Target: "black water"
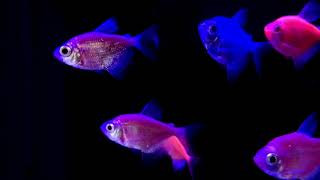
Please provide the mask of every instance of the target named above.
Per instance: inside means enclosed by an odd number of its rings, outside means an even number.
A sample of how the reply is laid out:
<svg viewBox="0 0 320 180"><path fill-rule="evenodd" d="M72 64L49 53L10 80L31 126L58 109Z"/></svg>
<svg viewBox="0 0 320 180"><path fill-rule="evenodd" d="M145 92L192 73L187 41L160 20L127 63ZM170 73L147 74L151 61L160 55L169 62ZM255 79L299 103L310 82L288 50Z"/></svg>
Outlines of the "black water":
<svg viewBox="0 0 320 180"><path fill-rule="evenodd" d="M98 128L104 121L122 113L137 112L152 98L157 98L164 110L164 121L175 123L178 127L198 122L205 124L205 129L193 138L192 144L194 153L204 161L197 168L199 179L273 179L256 168L252 160L254 153L272 138L295 130L306 116L319 107L319 58L317 57L300 73L293 71L292 64L274 51L264 55L265 68L262 79L257 79L252 68L248 69L235 87L229 87L226 82L224 70L206 54L197 33L197 26L200 21L218 15L231 16L242 7L249 7L249 22L245 29L251 33L256 41L265 41L263 25L284 14L296 14L307 1L281 0L256 1L250 0L230 0L226 1L204 0L160 0L156 1L92 0L88 1L72 0L8 0L3 2L1 14L4 18L1 22L2 41L1 46L1 95L0 132L1 136L0 157L0 180L39 180L114 179L172 179L190 179L187 170L176 174L172 169L170 159L165 157L150 161L143 159L140 154L115 144L105 138ZM70 37L93 29L111 16L116 16L119 20L122 33L138 34L152 24L159 24L161 44L159 55L161 61L151 64L138 52L134 59L135 64L125 81L116 81L106 73L103 74L78 70L60 63L52 57L52 51Z"/></svg>

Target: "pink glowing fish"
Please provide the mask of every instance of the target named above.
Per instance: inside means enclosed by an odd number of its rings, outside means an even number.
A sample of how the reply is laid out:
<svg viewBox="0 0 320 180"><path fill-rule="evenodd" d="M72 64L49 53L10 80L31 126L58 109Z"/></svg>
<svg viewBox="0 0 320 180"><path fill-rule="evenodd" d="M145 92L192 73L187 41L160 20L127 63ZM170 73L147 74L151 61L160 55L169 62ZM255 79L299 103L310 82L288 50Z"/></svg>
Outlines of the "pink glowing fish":
<svg viewBox="0 0 320 180"><path fill-rule="evenodd" d="M125 147L139 150L144 153L164 152L172 158L174 168L178 170L183 168L187 163L189 168L190 174L192 175L192 166L191 162L195 159L191 155L187 144L186 135L186 128L179 128L175 127L171 124L166 124L156 120L155 118L160 118L161 114L154 101L147 104L142 112L137 114L128 114L120 115L116 117L111 120L104 123L101 127L102 132L111 140Z"/></svg>
<svg viewBox="0 0 320 180"><path fill-rule="evenodd" d="M158 39L156 31L156 26L152 26L142 33L134 37L127 35L119 35L115 34L118 30L118 26L115 18L111 18L105 22L93 31L78 35L72 38L54 51L55 58L68 65L79 69L96 71L100 71L104 70L108 71L111 75L117 79L122 79L124 76L133 54L133 48L140 50L144 55L153 60L157 59L155 55L155 50L158 46Z"/></svg>
<svg viewBox="0 0 320 180"><path fill-rule="evenodd" d="M298 131L275 138L255 154L254 161L257 166L268 175L278 178L283 179L317 180L320 179L320 139L312 137L317 129L318 119L318 113L312 113L300 126Z"/></svg>
<svg viewBox="0 0 320 180"><path fill-rule="evenodd" d="M320 44L320 32L319 28L310 23L316 21L320 16L320 3L315 0L311 0L310 2L305 5L305 6L298 15L293 15L283 16L270 23L265 26L264 31L265 35L275 49L289 59L293 60L294 64L297 69L301 69L303 66L319 49L318 45Z"/></svg>

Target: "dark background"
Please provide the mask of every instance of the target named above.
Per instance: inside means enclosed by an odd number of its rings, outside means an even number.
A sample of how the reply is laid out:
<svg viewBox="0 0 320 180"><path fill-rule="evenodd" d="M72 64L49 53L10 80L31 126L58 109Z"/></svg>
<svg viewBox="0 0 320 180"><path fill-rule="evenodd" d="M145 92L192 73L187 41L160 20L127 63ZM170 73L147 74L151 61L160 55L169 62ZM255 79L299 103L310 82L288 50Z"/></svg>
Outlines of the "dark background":
<svg viewBox="0 0 320 180"><path fill-rule="evenodd" d="M124 179L128 176L134 179L190 179L187 170L177 173L172 170L170 159L166 157L143 159L140 154L109 141L99 130L100 125L105 121L119 114L137 112L152 98L157 98L164 110L164 121L175 123L178 127L200 122L206 127L192 139L193 153L203 160L197 168L197 179L272 179L254 166L252 158L256 151L264 145L272 138L296 130L303 119L318 107L319 99L319 63L317 56L300 72L295 72L290 61L286 60L276 52L271 50L264 54L264 69L262 78L257 79L252 68L248 69L235 86L231 87L227 85L224 69L208 56L200 41L197 31L197 26L200 21L217 15L231 16L242 7L249 7L249 19L246 29L256 41L265 41L263 30L264 25L282 15L298 13L307 1L281 0L256 1L250 0L228 0L224 1L204 0L159 0L155 1L95 0L86 1L74 0L5 0L0 13L4 19L1 23L2 40L1 47L1 110L0 133L2 142L0 148L0 180L29 180ZM73 36L92 30L111 16L118 17L121 33L138 34L154 23L159 25L160 47L159 56L161 60L152 64L138 52L133 60L134 64L124 81L117 81L107 74L78 70L58 62L52 55L54 49Z"/></svg>

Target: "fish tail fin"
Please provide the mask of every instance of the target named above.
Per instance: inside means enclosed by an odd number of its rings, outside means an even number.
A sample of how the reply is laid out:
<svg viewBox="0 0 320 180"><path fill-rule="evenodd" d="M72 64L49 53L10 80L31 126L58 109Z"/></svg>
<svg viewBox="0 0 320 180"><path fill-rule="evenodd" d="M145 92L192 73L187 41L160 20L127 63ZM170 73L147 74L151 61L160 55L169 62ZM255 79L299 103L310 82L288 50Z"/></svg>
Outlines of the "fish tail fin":
<svg viewBox="0 0 320 180"><path fill-rule="evenodd" d="M136 41L136 45L135 46L149 59L154 61L158 59L156 55L156 51L159 47L159 40L157 30L158 32L158 27L157 25L153 25L145 30L145 31L135 37Z"/></svg>

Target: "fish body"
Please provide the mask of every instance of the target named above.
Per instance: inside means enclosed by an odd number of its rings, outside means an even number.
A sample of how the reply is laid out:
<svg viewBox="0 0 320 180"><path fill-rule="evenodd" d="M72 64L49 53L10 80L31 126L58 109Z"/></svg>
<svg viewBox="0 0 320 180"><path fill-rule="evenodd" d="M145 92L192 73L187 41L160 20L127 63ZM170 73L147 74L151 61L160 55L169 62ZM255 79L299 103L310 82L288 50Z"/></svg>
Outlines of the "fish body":
<svg viewBox="0 0 320 180"><path fill-rule="evenodd" d="M231 18L222 16L217 16L210 19L205 20L200 23L198 27L198 31L203 45L212 59L226 67L228 81L232 83L237 80L240 75L244 72L251 60L252 60L256 67L256 71L259 73L261 67L260 60L258 56L258 47L262 44L253 41L252 36L243 29L245 25L247 20L247 9L241 9L233 16Z"/></svg>
<svg viewBox="0 0 320 180"><path fill-rule="evenodd" d="M258 151L254 157L254 161L257 166L268 175L281 179L291 179L312 180L320 171L320 139L318 138L312 137L316 128L314 127L318 124L317 119L315 112L307 118L301 126L298 131L277 137L270 141L268 144Z"/></svg>
<svg viewBox="0 0 320 180"><path fill-rule="evenodd" d="M119 63L119 59L128 53L130 47L134 47L135 43L135 39L131 38L124 37L119 35L106 34L98 32L90 32L74 37L64 45L63 44L63 48L69 47L71 49L72 47L72 52L69 57L64 57L60 55L60 49L55 50L55 57L66 64L72 66L76 68L87 70L106 70L111 69L115 63Z"/></svg>
<svg viewBox="0 0 320 180"><path fill-rule="evenodd" d="M118 30L118 26L115 18L111 18L105 22L93 31L81 34L74 37L69 40L54 50L54 57L63 63L78 69L94 71L101 71L106 70L114 77L121 80L124 76L133 55L133 48L140 50L144 55L153 60L157 59L155 56L155 50L158 46L158 38L156 32L157 27L153 26L134 37L127 35L121 35L115 34Z"/></svg>
<svg viewBox="0 0 320 180"><path fill-rule="evenodd" d="M146 116L142 114L126 114L115 117L113 120L107 122L102 126L102 130L108 137L110 139L126 147L140 150L146 153L151 153L158 149L162 145L163 141L173 136L177 136L177 130L173 127L167 124L162 123L150 117ZM116 133L108 133L108 125L110 126L112 123L116 130Z"/></svg>
<svg viewBox="0 0 320 180"><path fill-rule="evenodd" d="M120 115L102 124L100 128L104 135L108 137L112 141L125 147L133 149L139 150L144 153L151 153L164 152L171 157L173 163L173 167L178 170L183 168L185 164L188 164L189 170L192 176L192 167L191 162L193 158L190 154L190 149L189 149L186 137L186 128L178 128L171 124L163 123L151 116L147 115L146 111L153 112L151 113L159 114L154 110L154 106L149 103L142 113L130 114L126 114Z"/></svg>
<svg viewBox="0 0 320 180"><path fill-rule="evenodd" d="M315 1L311 1L305 5L305 6L298 15L288 15L280 17L273 21L267 24L264 28L264 32L266 37L274 48L288 59L291 59L297 68L301 68L319 49L320 37L320 29L311 23L320 17L320 4Z"/></svg>

